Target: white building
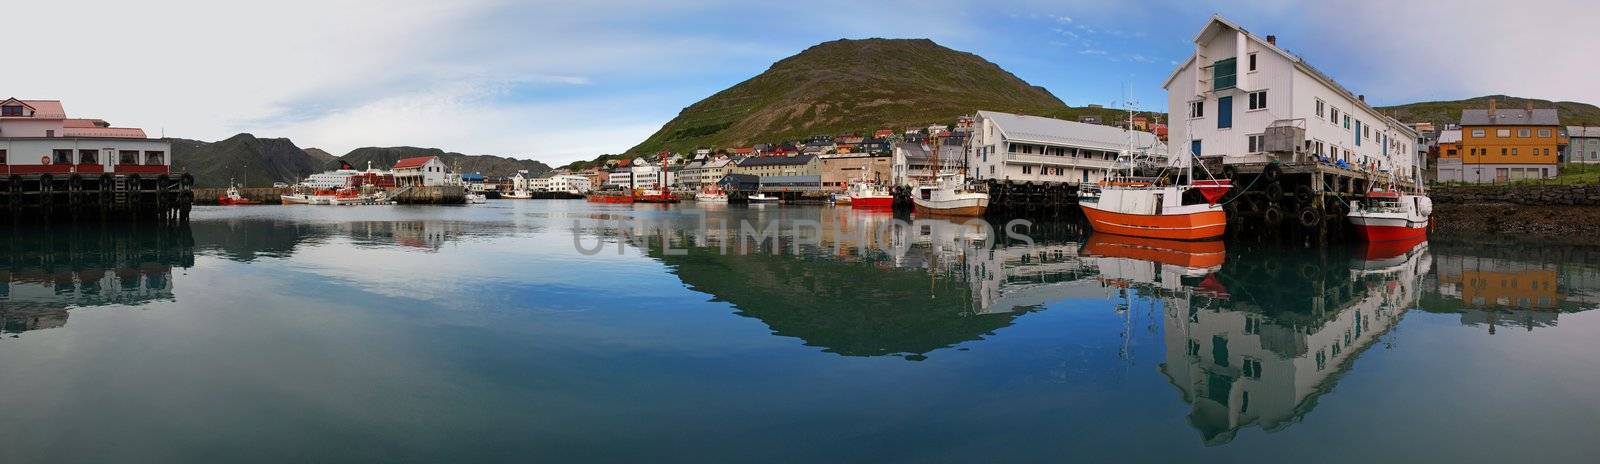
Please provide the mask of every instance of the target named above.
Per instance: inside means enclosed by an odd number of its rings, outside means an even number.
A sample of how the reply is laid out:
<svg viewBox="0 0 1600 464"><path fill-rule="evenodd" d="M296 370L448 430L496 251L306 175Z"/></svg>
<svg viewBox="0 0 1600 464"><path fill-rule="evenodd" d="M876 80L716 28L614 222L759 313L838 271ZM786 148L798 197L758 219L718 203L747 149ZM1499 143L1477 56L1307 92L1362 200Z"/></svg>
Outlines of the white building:
<svg viewBox="0 0 1600 464"><path fill-rule="evenodd" d="M104 120L68 118L59 100L24 100L10 98L0 101L0 175L29 174L98 174L103 173L126 174L166 174L170 172L170 142L148 138L142 129L112 127Z"/></svg>
<svg viewBox="0 0 1600 464"><path fill-rule="evenodd" d="M590 179L584 176L563 174L529 180L529 190L543 192L562 192L574 194L583 194L592 190L592 183Z"/></svg>
<svg viewBox="0 0 1600 464"><path fill-rule="evenodd" d="M1162 164L1166 163L1168 149L1154 134L1109 126L1081 123L1050 118L986 111L979 111L975 119L973 137L968 156L968 178L1054 183L1090 183L1104 179L1106 170L1118 166L1119 157L1132 145L1131 158Z"/></svg>
<svg viewBox="0 0 1600 464"><path fill-rule="evenodd" d="M395 163L393 170L397 184L403 186L411 185L416 186L440 186L452 183L452 178L445 164L436 156L424 156L401 159Z"/></svg>
<svg viewBox="0 0 1600 464"><path fill-rule="evenodd" d="M1171 119L1169 140L1172 159L1193 154L1206 158L1221 157L1228 164L1265 162L1272 159L1305 161L1314 157L1371 171L1389 170L1404 178L1412 178L1416 165L1414 145L1418 135L1404 124L1377 112L1359 95L1353 94L1300 58L1277 46L1275 36L1259 37L1220 16L1214 16L1195 38L1195 53L1176 68L1165 82ZM1266 136L1268 126L1292 127L1284 132L1304 135L1270 140ZM1283 147L1293 146L1294 150L1269 154L1280 139Z"/></svg>
<svg viewBox="0 0 1600 464"><path fill-rule="evenodd" d="M606 185L618 187L625 189L633 188L648 189L656 189L660 183L662 175L661 167L644 162L636 159L630 166L613 169L607 178ZM666 172L666 178L667 185L671 185L675 176L670 172Z"/></svg>

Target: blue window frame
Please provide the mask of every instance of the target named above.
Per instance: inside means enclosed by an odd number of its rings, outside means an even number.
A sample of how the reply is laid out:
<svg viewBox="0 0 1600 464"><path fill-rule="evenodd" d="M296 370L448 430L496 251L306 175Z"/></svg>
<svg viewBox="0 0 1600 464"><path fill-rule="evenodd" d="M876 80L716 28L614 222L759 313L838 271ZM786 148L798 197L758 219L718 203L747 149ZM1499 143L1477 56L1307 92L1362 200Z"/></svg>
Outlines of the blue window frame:
<svg viewBox="0 0 1600 464"><path fill-rule="evenodd" d="M1202 140L1192 140L1191 145L1191 156L1197 157L1201 156L1202 152Z"/></svg>
<svg viewBox="0 0 1600 464"><path fill-rule="evenodd" d="M1217 127L1220 129L1227 128L1231 128L1232 100L1232 96L1218 97L1218 110Z"/></svg>

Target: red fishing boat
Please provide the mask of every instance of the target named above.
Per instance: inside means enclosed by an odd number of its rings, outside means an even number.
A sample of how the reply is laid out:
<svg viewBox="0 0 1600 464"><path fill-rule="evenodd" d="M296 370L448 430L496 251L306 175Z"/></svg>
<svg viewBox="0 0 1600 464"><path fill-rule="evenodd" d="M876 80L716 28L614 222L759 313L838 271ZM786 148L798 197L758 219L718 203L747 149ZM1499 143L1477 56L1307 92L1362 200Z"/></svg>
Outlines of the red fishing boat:
<svg viewBox="0 0 1600 464"><path fill-rule="evenodd" d="M893 196L887 188L877 183L863 179L850 183L846 197L849 205L855 208L892 208L894 200Z"/></svg>
<svg viewBox="0 0 1600 464"><path fill-rule="evenodd" d="M1432 210L1431 199L1424 195L1405 194L1392 190L1375 190L1367 194L1366 201L1354 204L1348 216L1359 237L1369 242L1384 241L1410 241L1425 238Z"/></svg>
<svg viewBox="0 0 1600 464"><path fill-rule="evenodd" d="M218 204L227 206L238 205L251 205L259 203L242 196L241 192L237 185L231 185L224 194L218 197Z"/></svg>

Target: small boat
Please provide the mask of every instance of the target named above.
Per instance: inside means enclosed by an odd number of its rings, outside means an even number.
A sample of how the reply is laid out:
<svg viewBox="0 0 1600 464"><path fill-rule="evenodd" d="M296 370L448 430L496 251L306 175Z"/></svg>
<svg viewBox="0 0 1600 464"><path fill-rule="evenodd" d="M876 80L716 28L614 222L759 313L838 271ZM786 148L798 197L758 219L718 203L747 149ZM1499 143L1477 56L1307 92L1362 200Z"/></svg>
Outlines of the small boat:
<svg viewBox="0 0 1600 464"><path fill-rule="evenodd" d="M914 212L918 214L975 217L984 215L987 209L989 198L988 194L967 188L964 176L958 173L941 173L935 180L917 186L912 196Z"/></svg>
<svg viewBox="0 0 1600 464"><path fill-rule="evenodd" d="M627 191L615 189L602 189L592 192L587 198L587 202L601 203L624 204L630 204L634 202L634 198L631 191Z"/></svg>
<svg viewBox="0 0 1600 464"><path fill-rule="evenodd" d="M502 194L502 197L508 199L529 199L533 198L531 191L525 190L514 190L508 193Z"/></svg>
<svg viewBox="0 0 1600 464"><path fill-rule="evenodd" d="M695 201L699 203L728 203L728 194L722 189L714 185L710 185L702 187L695 197Z"/></svg>
<svg viewBox="0 0 1600 464"><path fill-rule="evenodd" d="M310 204L310 195L299 193L285 193L280 196L281 204Z"/></svg>
<svg viewBox="0 0 1600 464"><path fill-rule="evenodd" d="M1378 189L1367 193L1365 202L1354 202L1347 216L1361 239L1371 242L1400 240L1409 241L1425 238L1432 211L1432 203L1430 198L1421 194L1407 194L1394 190Z"/></svg>
<svg viewBox="0 0 1600 464"><path fill-rule="evenodd" d="M487 199L486 195L481 193L468 191L464 195L465 203L470 204L479 204L486 203Z"/></svg>
<svg viewBox="0 0 1600 464"><path fill-rule="evenodd" d="M218 201L218 205L251 205L259 203L242 196L240 189L237 185L231 185L224 194L219 196Z"/></svg>
<svg viewBox="0 0 1600 464"><path fill-rule="evenodd" d="M754 204L766 204L777 203L780 199L777 197L768 195L764 193L756 193L748 196L747 201Z"/></svg>
<svg viewBox="0 0 1600 464"><path fill-rule="evenodd" d="M855 208L889 208L893 207L894 197L887 188L874 182L862 180L850 183L847 193L838 204L848 204ZM987 196L985 195L985 206L987 203Z"/></svg>
<svg viewBox="0 0 1600 464"><path fill-rule="evenodd" d="M1132 170L1138 161L1130 134L1128 145L1119 157L1119 162L1127 162L1126 169L1107 169L1106 180L1080 194L1079 204L1094 232L1168 240L1206 240L1222 237L1226 230L1226 214L1220 200L1232 187L1231 180L1194 180L1193 155L1183 154L1180 183L1164 183L1156 179L1135 177Z"/></svg>

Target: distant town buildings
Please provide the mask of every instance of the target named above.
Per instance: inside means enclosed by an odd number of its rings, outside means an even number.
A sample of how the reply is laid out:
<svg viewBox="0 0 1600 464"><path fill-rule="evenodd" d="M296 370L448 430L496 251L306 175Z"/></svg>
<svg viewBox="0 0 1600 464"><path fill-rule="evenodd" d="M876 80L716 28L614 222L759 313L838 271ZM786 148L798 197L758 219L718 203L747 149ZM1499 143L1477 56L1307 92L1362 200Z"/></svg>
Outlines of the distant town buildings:
<svg viewBox="0 0 1600 464"><path fill-rule="evenodd" d="M1568 126L1566 130L1568 141L1564 154L1566 162L1573 163L1600 163L1600 127Z"/></svg>

